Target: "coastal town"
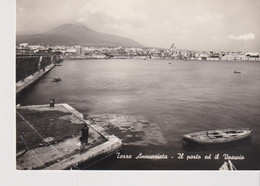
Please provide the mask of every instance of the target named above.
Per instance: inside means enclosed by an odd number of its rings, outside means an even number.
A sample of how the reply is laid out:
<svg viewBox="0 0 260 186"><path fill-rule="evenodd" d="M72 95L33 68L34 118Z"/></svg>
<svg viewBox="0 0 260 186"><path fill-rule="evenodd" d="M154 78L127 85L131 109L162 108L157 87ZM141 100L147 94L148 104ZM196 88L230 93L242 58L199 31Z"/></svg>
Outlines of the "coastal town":
<svg viewBox="0 0 260 186"><path fill-rule="evenodd" d="M27 43L21 43L16 46L16 55L20 56L41 55L50 55L54 54L62 56L67 59L131 59L144 59L142 60L151 59L164 59L187 60L191 60L195 61L199 60L216 61L260 61L259 52L249 52L236 51L238 52L230 51L200 51L180 49L176 48L173 42L170 48L156 48L148 47L150 48L127 47L101 47L89 46L87 47L78 45L76 46L54 45L43 45L37 44L31 45Z"/></svg>

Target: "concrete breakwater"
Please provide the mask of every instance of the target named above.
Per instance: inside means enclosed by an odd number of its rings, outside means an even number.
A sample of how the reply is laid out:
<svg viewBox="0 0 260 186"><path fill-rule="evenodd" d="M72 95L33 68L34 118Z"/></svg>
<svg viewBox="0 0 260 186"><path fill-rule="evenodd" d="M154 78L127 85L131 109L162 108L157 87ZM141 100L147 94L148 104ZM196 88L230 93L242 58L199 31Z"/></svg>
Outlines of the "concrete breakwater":
<svg viewBox="0 0 260 186"><path fill-rule="evenodd" d="M34 56L25 56L21 55L23 56L16 56L16 95L17 97L25 90L30 87L35 83L42 77L47 73L54 67L56 63L60 63L62 60L61 56L57 55Z"/></svg>
<svg viewBox="0 0 260 186"><path fill-rule="evenodd" d="M82 114L67 104L57 104L55 108L51 108L47 105L38 105L17 107L17 170L24 170L32 169L61 170L79 167L84 163L84 167L116 152L121 149L122 143L120 139L110 134L102 127L94 125L90 122L85 120ZM80 129L83 123L89 125L89 139L87 144L81 143L79 139L80 137Z"/></svg>
<svg viewBox="0 0 260 186"><path fill-rule="evenodd" d="M40 70L28 76L22 80L21 80L17 82L16 83L16 97L19 97L20 94L27 89L33 85L42 77L47 73L55 66L54 64L50 64L50 65L45 67L44 70Z"/></svg>
<svg viewBox="0 0 260 186"><path fill-rule="evenodd" d="M16 56L16 82L23 80L27 77L41 70L43 70L48 66L60 60L60 56L56 55L50 55L32 56L24 56L20 55L22 56Z"/></svg>

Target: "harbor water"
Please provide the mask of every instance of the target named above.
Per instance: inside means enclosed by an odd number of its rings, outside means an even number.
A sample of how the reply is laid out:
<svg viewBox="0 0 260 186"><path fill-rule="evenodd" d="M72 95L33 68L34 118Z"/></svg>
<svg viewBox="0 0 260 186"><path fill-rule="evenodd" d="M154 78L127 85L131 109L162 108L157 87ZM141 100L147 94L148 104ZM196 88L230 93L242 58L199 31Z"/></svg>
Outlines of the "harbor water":
<svg viewBox="0 0 260 186"><path fill-rule="evenodd" d="M234 166L240 170L259 170L260 166L260 126L260 62L249 62L189 61L167 60L113 59L110 60L65 60L62 65L54 68L34 86L17 99L17 103L24 105L47 104L51 96L55 97L56 103L67 103L84 114L85 119L92 116L103 118L118 119L125 122L129 120L139 124L135 132L144 133L145 138L134 138L123 146L122 151L90 167L84 169L107 170L216 170L230 157ZM205 130L210 130L228 128L240 128L249 127L253 129L252 135L250 139L232 144L209 147L202 147L194 145L188 146L183 145L182 136L187 133ZM60 77L62 81L52 83L52 77ZM133 130L128 136L134 135ZM118 133L111 128L112 133ZM233 73L237 71L242 73Z"/></svg>

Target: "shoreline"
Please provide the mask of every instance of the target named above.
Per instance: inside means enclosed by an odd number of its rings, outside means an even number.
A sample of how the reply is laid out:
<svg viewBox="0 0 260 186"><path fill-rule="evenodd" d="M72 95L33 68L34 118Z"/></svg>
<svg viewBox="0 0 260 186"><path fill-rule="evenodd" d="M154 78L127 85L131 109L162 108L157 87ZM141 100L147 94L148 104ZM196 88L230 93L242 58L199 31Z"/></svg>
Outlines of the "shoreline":
<svg viewBox="0 0 260 186"><path fill-rule="evenodd" d="M137 58L139 57L134 58L130 57L112 58L89 58L81 57L78 57L74 58L65 58L65 60L142 60L146 61L153 60L161 60L178 61L191 61L198 62L196 61L207 62L260 62L260 58L255 58L249 59L251 58L245 59L217 59L213 58L205 59L182 59L164 58L147 58L143 57Z"/></svg>

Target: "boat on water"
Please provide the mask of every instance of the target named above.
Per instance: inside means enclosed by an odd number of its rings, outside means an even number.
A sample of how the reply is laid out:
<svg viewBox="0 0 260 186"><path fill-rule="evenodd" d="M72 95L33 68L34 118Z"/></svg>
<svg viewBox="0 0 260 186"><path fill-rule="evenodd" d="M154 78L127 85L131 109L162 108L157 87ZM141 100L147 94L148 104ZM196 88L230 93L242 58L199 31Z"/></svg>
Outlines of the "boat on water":
<svg viewBox="0 0 260 186"><path fill-rule="evenodd" d="M53 78L52 82L56 82L61 81L61 78L60 77L56 77L54 78Z"/></svg>
<svg viewBox="0 0 260 186"><path fill-rule="evenodd" d="M237 129L223 129L204 131L196 132L183 135L183 139L189 141L199 144L219 144L228 143L241 140L251 136L252 129L250 128L241 128Z"/></svg>
<svg viewBox="0 0 260 186"><path fill-rule="evenodd" d="M60 63L56 63L53 65L58 66L62 66L62 64Z"/></svg>
<svg viewBox="0 0 260 186"><path fill-rule="evenodd" d="M229 161L225 161L223 165L219 168L219 170L224 171L225 171L232 170L230 171L234 170L238 170L236 168L231 161L232 160L227 160Z"/></svg>
<svg viewBox="0 0 260 186"><path fill-rule="evenodd" d="M234 73L237 74L241 74L241 72L235 70Z"/></svg>

